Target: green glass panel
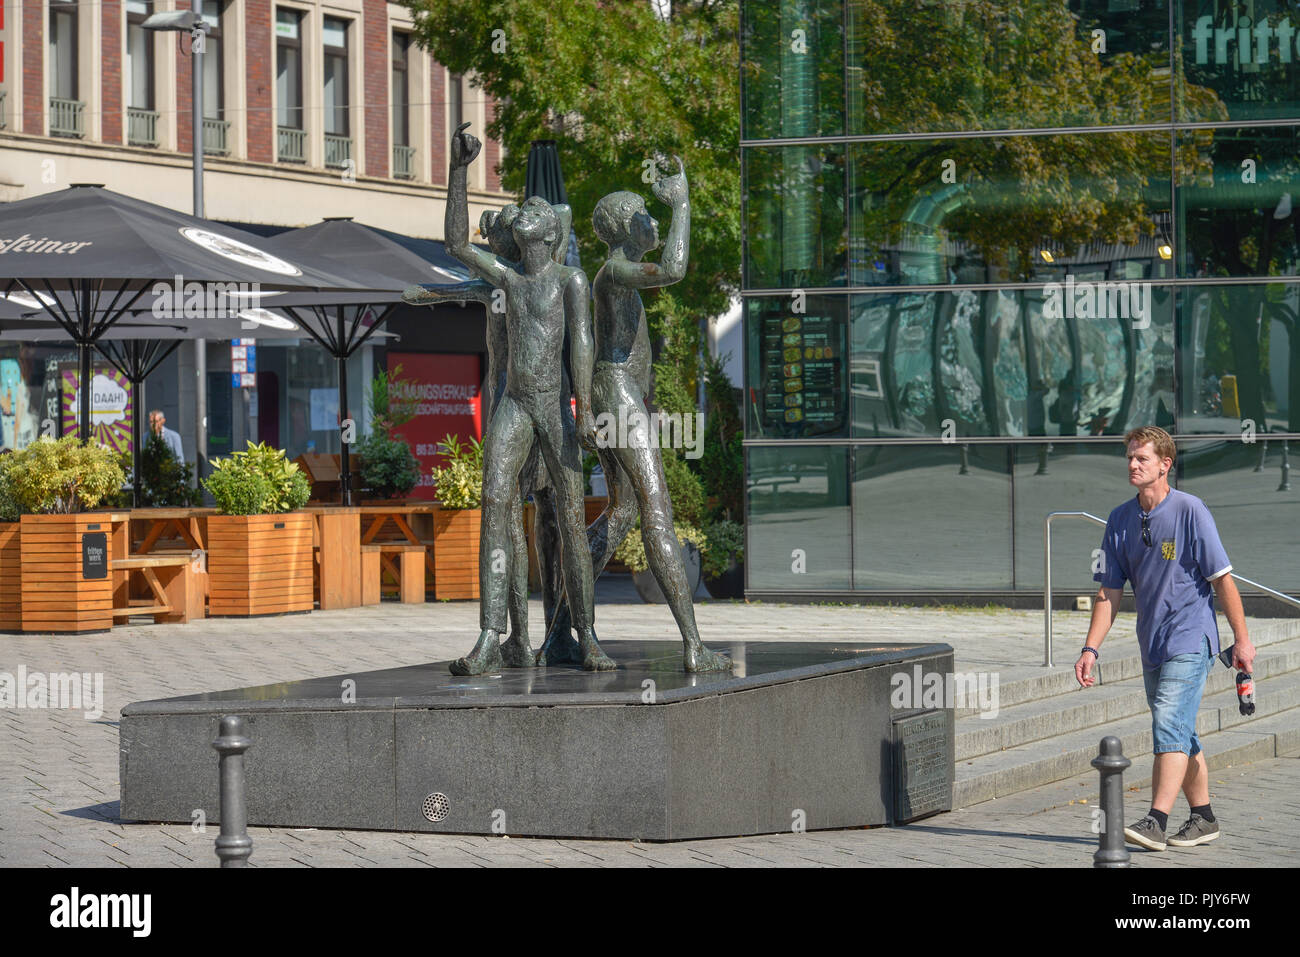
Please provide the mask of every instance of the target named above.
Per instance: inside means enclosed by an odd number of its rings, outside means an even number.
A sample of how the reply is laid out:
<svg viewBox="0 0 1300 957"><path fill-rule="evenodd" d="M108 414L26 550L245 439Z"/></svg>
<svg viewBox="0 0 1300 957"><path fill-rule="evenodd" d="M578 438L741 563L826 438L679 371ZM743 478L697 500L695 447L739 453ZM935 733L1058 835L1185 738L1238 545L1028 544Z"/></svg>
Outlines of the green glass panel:
<svg viewBox="0 0 1300 957"><path fill-rule="evenodd" d="M746 450L746 472L748 503L746 557L747 588L786 591L849 590L851 583L847 448L808 446L800 447L750 448Z"/></svg>

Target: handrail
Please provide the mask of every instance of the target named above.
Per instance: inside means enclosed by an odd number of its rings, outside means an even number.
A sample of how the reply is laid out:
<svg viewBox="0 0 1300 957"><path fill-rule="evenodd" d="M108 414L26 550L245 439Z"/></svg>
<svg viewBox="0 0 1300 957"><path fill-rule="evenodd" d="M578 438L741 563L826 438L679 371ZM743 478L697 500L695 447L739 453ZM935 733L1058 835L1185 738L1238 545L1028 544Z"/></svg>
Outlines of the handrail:
<svg viewBox="0 0 1300 957"><path fill-rule="evenodd" d="M1044 598L1045 614L1044 637L1044 667L1053 667L1052 648L1051 566L1051 523L1054 518L1062 517L1081 518L1105 526L1105 520L1085 511L1059 511L1050 513L1046 516L1044 527Z"/></svg>
<svg viewBox="0 0 1300 957"><path fill-rule="evenodd" d="M1090 513L1082 511L1060 511L1047 514L1044 525L1045 576L1044 595L1044 667L1053 667L1052 648L1051 566L1051 523L1054 518L1063 517L1083 518L1105 527L1106 521ZM1300 607L1300 600L1270 588L1234 572L1233 579L1253 587L1287 603Z"/></svg>

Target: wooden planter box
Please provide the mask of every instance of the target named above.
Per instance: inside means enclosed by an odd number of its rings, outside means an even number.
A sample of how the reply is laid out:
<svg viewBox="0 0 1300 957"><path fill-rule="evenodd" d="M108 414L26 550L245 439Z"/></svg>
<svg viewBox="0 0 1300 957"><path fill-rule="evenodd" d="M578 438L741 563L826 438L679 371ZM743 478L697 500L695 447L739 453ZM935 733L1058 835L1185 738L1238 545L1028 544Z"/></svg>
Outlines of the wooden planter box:
<svg viewBox="0 0 1300 957"><path fill-rule="evenodd" d="M0 631L21 631L21 579L20 522L0 522Z"/></svg>
<svg viewBox="0 0 1300 957"><path fill-rule="evenodd" d="M434 598L439 599L476 599L480 598L478 572L480 539L481 509L449 509L440 507L433 517L434 535L433 553L434 569Z"/></svg>
<svg viewBox="0 0 1300 957"><path fill-rule="evenodd" d="M24 632L79 632L109 630L113 624L115 577L111 569L111 555L115 546L125 549L125 540L114 542L114 532L124 530L124 515L96 511L92 513L41 515L23 515L20 522L19 545L21 568L21 627ZM103 578L86 578L83 573L83 536L104 532L108 553L102 557L108 572Z"/></svg>
<svg viewBox="0 0 1300 957"><path fill-rule="evenodd" d="M208 543L209 613L213 616L248 616L313 610L314 605L313 582L313 524L311 515L304 511L280 514L238 516L212 515L207 520Z"/></svg>

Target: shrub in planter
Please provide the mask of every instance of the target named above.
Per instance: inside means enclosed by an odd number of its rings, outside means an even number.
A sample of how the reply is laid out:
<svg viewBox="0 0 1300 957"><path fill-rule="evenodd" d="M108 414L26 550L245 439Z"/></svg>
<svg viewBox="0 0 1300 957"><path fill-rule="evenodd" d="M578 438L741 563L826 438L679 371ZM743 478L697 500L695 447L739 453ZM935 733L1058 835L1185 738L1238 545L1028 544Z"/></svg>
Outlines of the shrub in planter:
<svg viewBox="0 0 1300 957"><path fill-rule="evenodd" d="M17 630L21 628L21 587L20 508L13 494L13 488L8 473L8 464L12 459L11 454L0 454L0 630Z"/></svg>
<svg viewBox="0 0 1300 957"><path fill-rule="evenodd" d="M446 465L433 469L432 476L440 508L434 519L434 593L436 599L475 599L479 597L478 567L481 523L483 449L481 443L471 438L463 444L456 435L448 435L438 447L446 459Z"/></svg>
<svg viewBox="0 0 1300 957"><path fill-rule="evenodd" d="M642 539L639 519L615 551L613 557L627 566L632 573L637 592L645 602L662 604L666 603L663 594L650 570ZM708 542L703 533L693 525L679 522L674 524L674 531L681 546L688 587L692 596L700 583L701 569L701 556L707 552Z"/></svg>
<svg viewBox="0 0 1300 957"><path fill-rule="evenodd" d="M394 438L381 431L374 431L354 447L362 460L361 475L363 484L375 497L388 498L403 496L410 492L418 483L420 475L419 463L407 442L399 438Z"/></svg>
<svg viewBox="0 0 1300 957"><path fill-rule="evenodd" d="M17 536L20 562L21 627L26 631L89 631L110 629L113 621L114 575L86 579L82 570L83 542L87 535L105 534L105 547L109 531L105 514L90 512L118 491L125 479L115 452L96 443L81 443L75 436L58 439L41 438L22 450L6 455L3 470L11 516L15 508L23 514Z"/></svg>
<svg viewBox="0 0 1300 957"><path fill-rule="evenodd" d="M717 599L744 598L744 529L740 523L727 520L706 524L704 531L709 546L704 555L702 571L705 586L711 596Z"/></svg>
<svg viewBox="0 0 1300 957"><path fill-rule="evenodd" d="M74 435L55 440L42 437L23 450L10 453L5 464L12 496L21 511L36 514L65 514L92 509L120 489L125 480L116 452L95 443L82 444Z"/></svg>
<svg viewBox="0 0 1300 957"><path fill-rule="evenodd" d="M208 517L210 597L208 606L212 615L249 615L311 610L314 604L312 522L310 514L292 511L304 505L310 496L310 483L297 465L287 460L284 451L249 442L246 450L213 462L213 473L203 484L214 497L220 514Z"/></svg>
<svg viewBox="0 0 1300 957"><path fill-rule="evenodd" d="M140 472L139 501L141 507L192 507L202 504L202 493L190 484L193 472L193 465L177 459L159 434L150 432L140 452Z"/></svg>

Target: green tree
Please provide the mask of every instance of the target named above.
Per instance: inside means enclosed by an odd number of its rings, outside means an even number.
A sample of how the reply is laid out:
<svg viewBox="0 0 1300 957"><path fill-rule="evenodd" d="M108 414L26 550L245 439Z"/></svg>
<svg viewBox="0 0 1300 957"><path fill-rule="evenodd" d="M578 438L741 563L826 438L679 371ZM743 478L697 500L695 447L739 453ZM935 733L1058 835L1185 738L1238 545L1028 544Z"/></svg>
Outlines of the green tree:
<svg viewBox="0 0 1300 957"><path fill-rule="evenodd" d="M536 139L555 139L563 166L581 257L590 276L604 260L605 250L590 228L590 214L599 198L613 191L630 188L643 194L655 218L667 218L642 178L650 161L682 156L690 183L692 215L690 268L674 290L698 318L722 313L739 282L739 205L738 0L675 0L669 20L658 19L649 0L568 0L554 5L523 0L403 0L414 16L419 43L454 73L474 74L481 89L497 100L497 111L486 131L506 147L500 171L506 190L523 191L529 144Z"/></svg>

